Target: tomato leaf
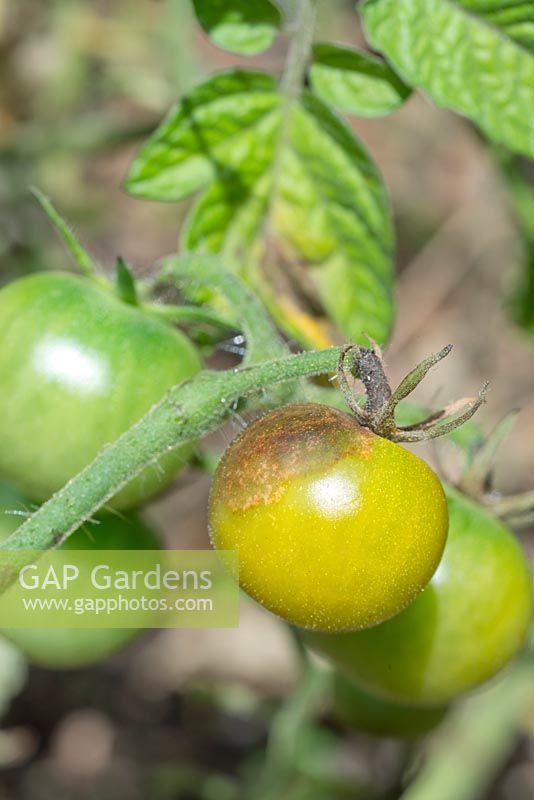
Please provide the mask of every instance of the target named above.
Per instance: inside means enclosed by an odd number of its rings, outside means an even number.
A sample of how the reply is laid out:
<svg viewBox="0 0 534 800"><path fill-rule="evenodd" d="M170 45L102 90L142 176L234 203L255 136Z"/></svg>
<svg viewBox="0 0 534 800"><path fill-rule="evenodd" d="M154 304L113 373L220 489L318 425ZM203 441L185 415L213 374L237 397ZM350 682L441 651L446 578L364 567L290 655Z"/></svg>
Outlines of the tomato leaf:
<svg viewBox="0 0 534 800"><path fill-rule="evenodd" d="M390 113L404 102L411 91L388 65L383 60L363 51L332 44L316 43L313 49L313 63L310 70L310 78L314 92L325 102L345 112L367 117L381 116Z"/></svg>
<svg viewBox="0 0 534 800"><path fill-rule="evenodd" d="M353 132L311 92L305 92L283 124L283 103L273 80L254 71L220 74L185 97L143 147L131 168L126 187L137 196L163 200L177 200L201 188L207 188L192 210L182 235L185 249L220 253L225 262L258 291L271 313L287 334L309 344L306 331L315 322L288 315L283 292L275 292L264 278L261 265L269 247L275 247L305 278L320 320L333 320L347 337L364 342L364 332L383 343L388 337L392 319L392 238L388 202L379 172Z"/></svg>
<svg viewBox="0 0 534 800"><path fill-rule="evenodd" d="M273 233L286 258L307 267L310 282L328 316L350 339L365 342L365 332L380 341L387 340L392 320L392 238L387 200L380 176L369 156L350 130L311 93L305 93L293 113L288 144L284 150L278 172L279 186L271 204ZM239 254L247 252L260 237L262 223L269 203L275 165L275 137L269 159L268 148L254 150L252 162L265 170L257 180L249 182L242 176L218 182L199 200L191 215L184 234L184 245L189 249L206 249L225 254L228 260L241 261L249 271L255 269L250 260L239 259ZM258 286L264 300L283 326L284 320L273 307L277 300L264 294Z"/></svg>
<svg viewBox="0 0 534 800"><path fill-rule="evenodd" d="M281 26L281 14L276 5L268 0L193 0L193 6L200 25L218 47L241 55L254 55L262 52L271 46Z"/></svg>
<svg viewBox="0 0 534 800"><path fill-rule="evenodd" d="M436 104L450 108L470 118L491 138L518 152L534 156L534 17L534 4L528 0L365 0L362 13L368 40L375 48L384 53L395 69L408 83L425 91Z"/></svg>
<svg viewBox="0 0 534 800"><path fill-rule="evenodd" d="M248 156L256 139L262 136L262 126L272 124L273 113L279 106L280 101L276 91L276 83L269 75L250 71L230 71L219 74L196 88L179 102L140 150L132 165L126 180L126 188L133 195L148 199L167 201L179 200L206 186L218 176L225 176L229 170L255 168Z"/></svg>
<svg viewBox="0 0 534 800"><path fill-rule="evenodd" d="M379 172L363 146L348 127L315 96L306 91L293 114L289 145L285 150L280 172L280 186L273 205L273 222L275 231L295 261L307 264L311 278L329 318L335 321L344 334L352 340L366 343L365 333L383 343L389 336L393 313L392 283L392 258L393 242L387 197Z"/></svg>

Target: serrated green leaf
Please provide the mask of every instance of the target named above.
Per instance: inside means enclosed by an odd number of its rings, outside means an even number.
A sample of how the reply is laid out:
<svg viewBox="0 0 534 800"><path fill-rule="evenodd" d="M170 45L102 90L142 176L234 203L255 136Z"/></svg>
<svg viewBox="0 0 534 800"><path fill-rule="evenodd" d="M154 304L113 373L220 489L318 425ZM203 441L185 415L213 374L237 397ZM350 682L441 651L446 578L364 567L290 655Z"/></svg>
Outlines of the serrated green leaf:
<svg viewBox="0 0 534 800"><path fill-rule="evenodd" d="M279 192L273 211L275 230L297 257L310 264L310 273L328 315L350 339L366 343L366 333L380 342L386 342L391 329L393 312L392 238L387 197L378 171L363 146L348 127L317 98L309 92L305 92L293 115L290 144L286 151L281 171Z"/></svg>
<svg viewBox="0 0 534 800"><path fill-rule="evenodd" d="M349 338L365 342L365 333L382 342L388 339L393 317L392 283L392 240L388 205L380 175L366 152L350 130L320 101L310 93L304 93L301 103L294 110L289 141L280 165L278 191L272 206L272 221L275 238L295 259L308 266L310 279L328 315ZM268 204L274 154L274 137L271 158L266 160L267 150L255 154L254 163L263 165L262 179L253 182L245 192L243 183L234 184L228 180L213 185L194 208L185 232L184 244L188 249L205 248L231 256L246 250L258 235ZM264 298L272 310L272 298ZM251 270L251 261L247 260L247 269Z"/></svg>
<svg viewBox="0 0 534 800"><path fill-rule="evenodd" d="M202 27L218 47L243 55L254 55L262 52L271 46L281 26L281 15L279 9L269 0L193 0L195 13Z"/></svg>
<svg viewBox="0 0 534 800"><path fill-rule="evenodd" d="M453 109L471 119L494 140L505 144L515 151L534 157L534 4L531 0L365 0L363 7L364 24L370 43L384 54L403 78L412 85L422 89L438 104Z"/></svg>
<svg viewBox="0 0 534 800"><path fill-rule="evenodd" d="M131 194L148 199L167 201L179 200L204 187L221 174L239 167L241 171L256 168L248 156L256 138L262 134L256 130L265 122L269 126L269 117L280 105L274 79L262 73L249 71L231 71L219 74L195 89L175 106L155 132L141 148L131 167L126 180L126 188Z"/></svg>
<svg viewBox="0 0 534 800"><path fill-rule="evenodd" d="M324 312L349 337L361 341L365 332L384 343L390 330L392 314L392 238L387 199L378 170L350 129L309 91L295 107L287 132L288 140L280 155L279 141L282 101L272 80L251 72L235 72L214 78L180 103L140 152L132 168L127 186L133 194L160 200L175 200L200 187L208 187L193 209L182 235L185 249L220 253L261 295L275 317L291 336L297 335L286 312L281 310L284 301L262 280L260 263L266 247L265 220L269 211L271 222L270 243L286 252L304 270ZM202 165L202 183L193 179ZM275 174L277 189L273 200L271 193Z"/></svg>
<svg viewBox="0 0 534 800"><path fill-rule="evenodd" d="M383 60L363 51L332 44L316 43L313 48L313 63L310 69L310 77L313 90L323 101L345 112L367 117L381 116L389 113L401 105L410 94L411 90Z"/></svg>
<svg viewBox="0 0 534 800"><path fill-rule="evenodd" d="M234 262L239 259L239 255L247 253L256 237L267 206L269 180L266 172L259 176L257 181L244 181L238 173L226 175L223 181L216 181L204 193L197 202L183 232L183 241L187 250L205 250L215 253L228 254L229 260Z"/></svg>

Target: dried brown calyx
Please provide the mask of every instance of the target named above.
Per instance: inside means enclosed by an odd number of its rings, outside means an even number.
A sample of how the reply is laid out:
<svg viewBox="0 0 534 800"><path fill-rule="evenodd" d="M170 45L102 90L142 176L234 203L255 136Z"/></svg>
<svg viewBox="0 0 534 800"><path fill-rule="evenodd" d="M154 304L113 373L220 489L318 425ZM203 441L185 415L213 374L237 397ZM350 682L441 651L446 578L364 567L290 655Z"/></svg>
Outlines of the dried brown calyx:
<svg viewBox="0 0 534 800"><path fill-rule="evenodd" d="M462 398L431 414L417 423L405 426L396 425L395 411L399 403L408 397L431 369L452 351L451 344L423 360L404 378L396 389L392 390L386 375L382 353L378 345L370 339L370 348L348 345L343 349L338 362L337 377L346 402L359 424L371 430L376 434L396 442L419 442L446 435L459 427L471 418L485 401L488 385L484 385L477 396ZM534 490L507 496L496 491L493 485L493 472L498 449L512 427L517 415L515 410L504 417L471 456L467 467L457 486L460 491L478 502L512 527L519 528L534 525ZM365 398L356 394L351 385L353 379L359 379L365 387Z"/></svg>
<svg viewBox="0 0 534 800"><path fill-rule="evenodd" d="M452 348L452 344L425 359L406 376L395 390L391 389L385 371L382 353L378 345L371 340L371 347L367 348L356 345L349 345L343 349L338 362L338 379L347 404L360 424L372 430L376 434L395 442L418 442L435 438L448 434L471 418L485 401L488 384L485 384L477 396L463 398L433 413L416 424L405 426L396 425L395 411L399 403L409 396L424 378L431 368L448 355ZM354 393L350 384L350 378L357 378L363 382L366 394L364 404Z"/></svg>

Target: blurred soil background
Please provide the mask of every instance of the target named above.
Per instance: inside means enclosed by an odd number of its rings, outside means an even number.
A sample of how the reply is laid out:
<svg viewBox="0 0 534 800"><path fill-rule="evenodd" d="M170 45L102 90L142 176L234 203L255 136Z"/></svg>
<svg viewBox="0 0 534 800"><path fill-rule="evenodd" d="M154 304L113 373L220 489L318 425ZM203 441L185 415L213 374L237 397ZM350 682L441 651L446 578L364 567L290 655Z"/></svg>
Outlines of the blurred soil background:
<svg viewBox="0 0 534 800"><path fill-rule="evenodd" d="M121 185L134 151L180 95L215 70L246 62L213 48L193 21L186 0L49 0L0 0L0 283L45 268L69 268L69 257L28 191L35 184L49 195L105 270L121 255L139 275L149 274L158 258L174 250L187 204L162 205L128 198ZM289 691L297 674L287 629L253 604L244 602L239 630L169 631L145 635L121 655L98 667L66 674L31 668L26 686L5 712L0 733L0 800L127 799L234 798L233 779L250 769L264 745L274 702ZM478 419L487 432L510 409L521 408L518 420L500 455L496 476L498 489L515 493L532 487L534 472L534 342L509 319L506 301L518 280L521 252L516 223L498 172L485 144L468 123L414 95L403 108L384 120L350 120L383 171L391 196L397 232L398 319L387 357L393 382L430 352L452 342L455 350L418 392L420 401L432 405L477 392L486 379L492 388ZM317 797L397 797L406 745L343 731L330 755L347 793ZM208 479L191 471L148 510L172 547L205 547ZM526 800L534 797L534 715L529 727L486 800ZM321 38L356 43L359 39L352 2L321 3ZM247 59L246 64L282 71L286 43L282 40L261 58ZM425 454L449 472L455 472L447 445L436 443ZM318 769L320 746L311 741L303 756L302 771ZM209 441L221 451L240 426L238 420ZM336 721L326 720L325 731L339 733ZM532 530L523 537L532 553Z"/></svg>

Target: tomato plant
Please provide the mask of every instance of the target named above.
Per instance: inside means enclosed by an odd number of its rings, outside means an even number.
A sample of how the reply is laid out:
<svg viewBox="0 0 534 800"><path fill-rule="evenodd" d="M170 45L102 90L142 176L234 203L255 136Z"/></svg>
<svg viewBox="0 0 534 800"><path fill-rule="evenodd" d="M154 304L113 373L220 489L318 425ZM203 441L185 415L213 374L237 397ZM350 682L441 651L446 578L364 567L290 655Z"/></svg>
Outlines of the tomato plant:
<svg viewBox="0 0 534 800"><path fill-rule="evenodd" d="M344 413L316 403L285 406L252 423L228 448L214 477L210 501L210 524L212 540L216 548L239 550L241 586L254 598L289 622L318 630L347 630L368 627L391 617L413 600L429 581L441 558L446 538L448 522L446 501L439 481L427 464L396 444L375 435Z"/></svg>
<svg viewBox="0 0 534 800"><path fill-rule="evenodd" d="M0 336L4 344L0 356L0 477L36 501L46 500L91 461L100 450L139 420L169 387L191 377L200 369L200 360L193 346L182 333L120 300L113 293L85 278L63 273L46 272L21 279L0 291ZM131 508L164 487L192 452L190 446L164 455L115 496L112 502L116 508Z"/></svg>
<svg viewBox="0 0 534 800"><path fill-rule="evenodd" d="M134 628L120 629L102 627L98 628L31 628L3 629L3 635L11 642L33 663L41 666L59 669L78 668L99 662L121 649L140 632ZM99 515L94 524L86 524L73 533L61 548L76 551L107 550L155 550L160 546L156 533L133 512L126 516L113 514ZM8 485L0 483L0 543L15 531L32 508L32 504ZM81 568L83 556L78 552L75 564Z"/></svg>
<svg viewBox="0 0 534 800"><path fill-rule="evenodd" d="M154 546L138 517L103 518L89 541L84 528L107 505L129 510L165 487L199 441L232 419L239 424L256 418L229 447L214 475L208 517L215 548L239 550L241 586L258 602L294 626L341 671L334 685L339 714L356 726L385 735L416 735L440 723L445 704L497 674L521 650L532 615L532 586L524 554L498 514L519 525L532 517L533 495L503 498L488 490L488 472L481 468L492 450L478 439L460 486L475 488L471 500L448 488L448 506L438 477L420 458L400 446L452 434L483 404L486 390L437 410L405 409L408 396L451 346L421 361L394 389L386 379L381 351L390 338L395 317L395 228L385 181L352 121L337 112L369 118L388 115L419 90L434 104L460 113L493 143L486 151L507 187L523 241L526 270L514 298L514 316L526 328L532 327L533 261L532 197L522 156L534 156L532 3L464 0L361 0L359 44L319 41L318 0L197 0L166 4L165 39L177 30L185 43L184 8L189 8L212 43L241 56L216 75L199 77L157 124L152 115L175 81L144 80L135 67L108 77L104 62L135 53L133 42L103 42L122 28L109 11L82 38L84 52L99 44L88 69L49 69L62 77L104 75L97 91L83 91L98 109L109 87L120 85L138 103L148 94L148 136L128 169L124 189L139 200L186 203L178 249L138 282L119 258L115 288L99 271L45 197L36 193L86 277L48 271L13 283L0 291L0 476L41 506L26 520L8 518L13 534L0 543L3 550ZM314 668L299 644L303 676L272 729L266 762L268 780L227 795L261 800L337 794L328 782L308 791L295 739L313 725ZM131 637L130 631L14 631L7 633L37 663L74 666L103 658ZM495 703L488 722L509 713L502 742L482 737L492 724L476 725L474 769L505 756L518 722L526 685L518 661L499 707ZM40 101L56 137L57 118L70 148L108 145L99 117L81 115L74 132L60 112L63 98L75 95L69 80ZM20 119L31 117L27 109L9 109L9 91L4 117L13 147L0 143L2 186L4 161L25 167L43 145L39 130L18 137ZM441 243L467 214L471 202L442 227L434 219L410 220L410 234L397 250L416 259L426 231ZM282 34L288 53L284 70L246 69L241 57L260 54ZM193 344L174 326L190 328L212 357L219 348L238 356L229 369L203 367ZM378 153L388 147L389 135L367 123L360 127ZM395 170L411 188L410 163L395 152ZM194 786L192 796L219 796L217 784ZM173 45L172 69L182 77L182 48ZM469 789L429 795L463 800L477 790ZM199 453L194 463L212 470L216 455ZM18 47L9 12L7 54ZM0 569L0 591L7 587L15 571ZM450 169L447 203L459 197ZM79 33L69 17L63 31ZM423 292L424 319L432 317ZM54 169L38 175L54 182ZM121 141L140 135L135 126ZM462 776L463 770L434 770Z"/></svg>
<svg viewBox="0 0 534 800"><path fill-rule="evenodd" d="M346 634L307 633L306 637L311 646L328 655L346 673L371 690L399 701L426 704L445 703L496 675L523 648L532 617L532 579L525 555L516 539L503 524L479 506L449 487L447 491L450 524L448 540L442 562L428 586L415 602L394 618L369 630Z"/></svg>

